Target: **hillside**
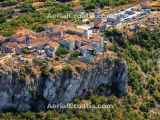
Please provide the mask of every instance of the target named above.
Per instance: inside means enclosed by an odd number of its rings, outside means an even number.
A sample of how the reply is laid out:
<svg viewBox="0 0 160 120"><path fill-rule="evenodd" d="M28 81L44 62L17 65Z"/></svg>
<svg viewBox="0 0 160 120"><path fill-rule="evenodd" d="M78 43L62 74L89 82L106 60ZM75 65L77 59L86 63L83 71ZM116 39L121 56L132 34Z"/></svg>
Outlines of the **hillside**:
<svg viewBox="0 0 160 120"><path fill-rule="evenodd" d="M1 0L0 3L0 29L0 34L4 35L5 36L11 36L15 31L18 27L25 26L25 27L35 31L40 31L44 25L45 25L48 23L58 24L63 21L67 20L69 19L58 18L54 18L56 17L50 18L46 16L51 15L56 15L60 13L63 14L67 11L69 11L72 16L79 15L78 11L82 9L82 11L87 9L90 10L95 9L96 4L99 4L100 4L100 8L101 7L105 6L109 6L109 7L121 5L126 4L130 2L129 0L120 0L116 1L116 0L111 1L111 3L104 0L100 1L100 3L99 2L98 0L93 2L91 1L93 0L83 0L78 2L78 6L76 4L76 7L74 3L67 3L63 4L54 0L39 0L41 1L35 0L9 0ZM76 17L76 19L71 17L70 20L71 21L77 23L81 23L81 22L80 18ZM78 8L78 9L77 13L73 12L75 11L73 10Z"/></svg>
<svg viewBox="0 0 160 120"><path fill-rule="evenodd" d="M144 1L130 0L67 0L5 0L0 0L0 113L0 120L160 120L160 14L158 1ZM79 105L79 108L74 108L74 105ZM65 108L67 104L70 105Z"/></svg>

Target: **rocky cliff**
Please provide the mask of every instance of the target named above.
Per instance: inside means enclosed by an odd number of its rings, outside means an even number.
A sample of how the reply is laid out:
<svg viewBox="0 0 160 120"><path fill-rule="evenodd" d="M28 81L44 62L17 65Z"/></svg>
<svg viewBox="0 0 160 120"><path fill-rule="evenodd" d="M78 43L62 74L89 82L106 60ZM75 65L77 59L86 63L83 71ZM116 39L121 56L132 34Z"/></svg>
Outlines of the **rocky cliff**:
<svg viewBox="0 0 160 120"><path fill-rule="evenodd" d="M10 110L15 109L19 111L27 111L36 109L40 110L45 109L49 102L50 103L65 103L71 101L76 97L85 95L89 92L95 89L101 85L106 85L106 84L110 85L112 92L113 93L119 96L124 96L127 92L127 82L128 78L127 65L122 60L116 59L117 60L106 59L93 66L88 68L84 70L80 70L78 74L70 70L62 70L61 72L55 73L50 71L48 75L35 75L37 76L29 75L33 72L31 71L28 72L29 80L25 79L22 77L20 77L21 74L19 70L15 69L11 69L10 67L4 67L0 69L0 110Z"/></svg>

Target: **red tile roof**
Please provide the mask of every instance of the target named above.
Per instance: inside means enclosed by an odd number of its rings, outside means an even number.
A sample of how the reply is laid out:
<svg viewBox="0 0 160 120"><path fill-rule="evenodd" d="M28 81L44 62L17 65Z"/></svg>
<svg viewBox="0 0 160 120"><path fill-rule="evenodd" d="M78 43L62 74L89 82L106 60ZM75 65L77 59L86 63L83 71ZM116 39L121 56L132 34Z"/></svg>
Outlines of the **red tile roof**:
<svg viewBox="0 0 160 120"><path fill-rule="evenodd" d="M73 41L81 41L86 39L82 36L76 35L71 34L73 35L69 34L65 34L64 36L64 40Z"/></svg>
<svg viewBox="0 0 160 120"><path fill-rule="evenodd" d="M7 42L6 44L5 42L5 47L9 48L13 48L12 49L17 47L18 44L15 42Z"/></svg>
<svg viewBox="0 0 160 120"><path fill-rule="evenodd" d="M89 37L89 41L101 42L102 41L102 37L98 34L93 34Z"/></svg>
<svg viewBox="0 0 160 120"><path fill-rule="evenodd" d="M82 49L93 49L93 46L89 45L85 45L80 47Z"/></svg>
<svg viewBox="0 0 160 120"><path fill-rule="evenodd" d="M49 41L48 43L50 47L54 48L58 48L59 44L60 43Z"/></svg>

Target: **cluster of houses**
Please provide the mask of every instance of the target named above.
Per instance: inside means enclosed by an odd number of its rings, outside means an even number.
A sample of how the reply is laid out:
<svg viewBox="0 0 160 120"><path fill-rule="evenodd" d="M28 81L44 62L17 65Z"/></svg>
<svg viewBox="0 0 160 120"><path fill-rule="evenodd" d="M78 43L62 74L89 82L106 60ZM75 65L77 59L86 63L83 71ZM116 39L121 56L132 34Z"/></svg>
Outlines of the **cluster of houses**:
<svg viewBox="0 0 160 120"><path fill-rule="evenodd" d="M63 24L57 25L50 25L46 26L44 31L38 33L32 32L24 28L19 28L14 35L10 37L5 39L0 37L0 52L3 53L14 53L20 55L27 52L28 53L32 54L46 58L50 58L54 57L56 52L59 47L62 47L70 51L79 51L81 55L80 57L87 59L93 58L96 54L101 54L104 50L104 44L106 43L101 35L101 33L105 30L111 28L109 27L114 27L123 22L133 20L137 17L139 18L151 12L147 9L139 9L136 7L132 7L125 10L120 11L117 13L110 14L104 17L103 18L101 13L99 12L95 12L95 17L94 21L81 25L74 25L73 23L69 22L64 22Z"/></svg>
<svg viewBox="0 0 160 120"><path fill-rule="evenodd" d="M51 57L54 56L54 52L53 51L58 48L59 45L54 38L55 37L50 37L50 40L49 37L44 34L46 33L36 33L26 30L28 29L23 28L19 28L16 33L16 34L8 38L4 39L0 41L0 52L3 53L14 53L18 55L22 55L22 54L27 52L28 53L36 53L40 55L45 54Z"/></svg>
<svg viewBox="0 0 160 120"><path fill-rule="evenodd" d="M25 53L33 54L45 58L52 58L54 57L56 52L59 47L62 47L70 51L79 51L81 55L80 57L84 58L85 59L89 59L102 52L103 52L103 38L93 25L88 24L77 26L76 26L69 22L66 22L61 25L57 25L46 27L44 31L38 33L32 32L24 28L19 28L16 33L12 36L8 38L4 39L0 38L0 52L3 53L14 53L18 55L21 55Z"/></svg>

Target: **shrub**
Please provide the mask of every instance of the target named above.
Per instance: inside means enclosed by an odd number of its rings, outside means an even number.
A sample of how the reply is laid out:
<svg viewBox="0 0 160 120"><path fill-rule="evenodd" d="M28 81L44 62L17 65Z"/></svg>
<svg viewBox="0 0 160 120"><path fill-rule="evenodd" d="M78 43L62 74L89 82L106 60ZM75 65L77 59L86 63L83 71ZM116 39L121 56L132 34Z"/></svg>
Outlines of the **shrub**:
<svg viewBox="0 0 160 120"><path fill-rule="evenodd" d="M49 75L50 69L49 71L49 66L42 66L41 68L41 72L42 76L44 76L45 77Z"/></svg>
<svg viewBox="0 0 160 120"><path fill-rule="evenodd" d="M71 52L70 56L76 58L79 56L80 56L80 52L76 51L72 52Z"/></svg>
<svg viewBox="0 0 160 120"><path fill-rule="evenodd" d="M62 70L65 72L72 72L72 70L69 64L65 64L65 65Z"/></svg>
<svg viewBox="0 0 160 120"><path fill-rule="evenodd" d="M160 31L158 30L153 31L155 32L151 32L148 30L144 30L143 32L141 29L131 41L133 44L137 44L142 46L143 47L144 47L149 50L156 49L158 49L160 45L160 39L159 41L160 37Z"/></svg>
<svg viewBox="0 0 160 120"><path fill-rule="evenodd" d="M23 3L25 4L20 5L19 8L21 11L22 12L34 12L35 10L36 9L32 7L32 4L27 3Z"/></svg>
<svg viewBox="0 0 160 120"><path fill-rule="evenodd" d="M96 5L99 5L100 7L109 6L109 5L112 6L116 6L126 4L128 3L128 0L82 0L81 3L81 4L84 8L84 9L88 10L93 9L95 9Z"/></svg>
<svg viewBox="0 0 160 120"><path fill-rule="evenodd" d="M156 101L160 102L160 91L156 90L154 94L154 99L155 97Z"/></svg>
<svg viewBox="0 0 160 120"><path fill-rule="evenodd" d="M48 65L48 61L43 59L39 59L35 58L34 60L33 58L33 63L40 66L47 66Z"/></svg>
<svg viewBox="0 0 160 120"><path fill-rule="evenodd" d="M56 52L57 57L58 56L65 55L69 53L69 51L62 47L59 47Z"/></svg>
<svg viewBox="0 0 160 120"><path fill-rule="evenodd" d="M28 48L24 48L23 51L24 54L29 54L30 52Z"/></svg>
<svg viewBox="0 0 160 120"><path fill-rule="evenodd" d="M148 112L153 106L154 108L154 102L152 101L146 101L145 103L144 101L140 107L140 110L143 112Z"/></svg>
<svg viewBox="0 0 160 120"><path fill-rule="evenodd" d="M31 29L36 32L41 32L45 30L44 27L36 25L37 26L35 26Z"/></svg>
<svg viewBox="0 0 160 120"><path fill-rule="evenodd" d="M6 19L4 17L0 17L0 24L6 22Z"/></svg>

